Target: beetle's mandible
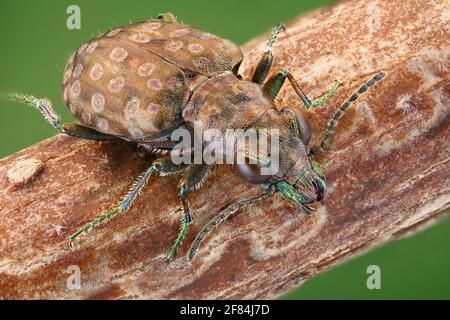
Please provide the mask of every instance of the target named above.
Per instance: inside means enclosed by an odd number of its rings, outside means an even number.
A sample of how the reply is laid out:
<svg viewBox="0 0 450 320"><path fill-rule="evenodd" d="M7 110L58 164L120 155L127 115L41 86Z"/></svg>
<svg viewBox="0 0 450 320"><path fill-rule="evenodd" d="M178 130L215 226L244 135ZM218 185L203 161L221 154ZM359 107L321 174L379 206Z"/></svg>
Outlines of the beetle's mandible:
<svg viewBox="0 0 450 320"><path fill-rule="evenodd" d="M343 113L358 96L385 76L383 72L376 74L343 103L328 123L326 132L321 144L315 147L308 146L312 132L309 123L300 111L288 107L279 112L273 102L287 78L305 108L321 105L331 98L340 85L337 81L324 96L311 100L302 91L291 73L287 69L268 77L273 60L272 47L278 35L284 28L281 24L275 27L251 79L245 79L237 73L243 57L239 47L229 41L178 22L172 13L166 13L147 21L113 29L84 44L70 57L64 72L62 91L63 100L79 123L62 123L55 113L49 100L21 94L13 94L12 98L38 109L49 123L61 132L71 136L99 141L116 139L142 146L149 152L173 151L178 142L171 139L173 131L180 128L191 130L194 122L201 122L205 130L214 129L224 133L226 129L235 129L244 134L251 129L277 129L279 134L279 166L276 174L266 174L263 170L268 164L259 153L245 149L244 159L253 160L234 164L237 173L247 182L261 185L266 191L262 196L250 199L243 199L220 213L201 230L192 244L188 257L192 260L201 242L215 226L243 207L269 197L275 192L280 192L283 196L297 205L300 211L309 213L312 208L311 204L323 200L326 190L324 173L312 158L326 148L336 126ZM184 212L181 228L173 246L167 255L167 259L171 259L185 238L193 217L186 195L199 188L211 172L212 164L204 162L191 164L175 164L170 157L161 157L152 162L147 170L140 175L119 204L110 211L99 216L69 237L71 243L82 234L120 213L126 212L153 174L162 176L179 173L178 195Z"/></svg>

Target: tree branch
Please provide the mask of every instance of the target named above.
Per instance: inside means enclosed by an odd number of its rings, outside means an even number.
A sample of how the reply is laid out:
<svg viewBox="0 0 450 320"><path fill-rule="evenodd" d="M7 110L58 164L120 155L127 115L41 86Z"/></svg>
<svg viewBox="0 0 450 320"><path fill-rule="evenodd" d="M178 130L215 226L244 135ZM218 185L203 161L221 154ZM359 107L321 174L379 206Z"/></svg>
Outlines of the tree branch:
<svg viewBox="0 0 450 320"><path fill-rule="evenodd" d="M218 168L216 176L208 181L203 189L189 198L195 217L195 223L174 261L169 264L163 259L176 236L181 216L176 195L176 178L153 178L132 209L95 229L78 241L74 249L68 247L67 236L117 203L132 181L152 160L126 143L112 142L96 143L58 135L0 161L0 298L270 298L285 292L335 264L441 217L450 203L449 137L450 97L449 64L449 10L444 1L372 1L342 3L297 19L290 24L274 46L275 64L272 72L288 68L310 97L319 96L337 79L346 84L327 105L306 112L314 131L313 145L320 141L327 122L340 103L377 71L386 71L386 77L362 96L343 116L328 152L317 160L324 166L329 186L328 194L316 212L308 216L299 213L278 195L235 214L204 241L192 264L185 259L190 244L201 227L220 211L242 199L257 196L262 190L238 179L228 167ZM241 69L247 77L253 71L266 39L261 37L245 46L245 59ZM277 101L278 106L302 107L289 84L285 84ZM82 288L71 290L65 285L73 265L80 267Z"/></svg>

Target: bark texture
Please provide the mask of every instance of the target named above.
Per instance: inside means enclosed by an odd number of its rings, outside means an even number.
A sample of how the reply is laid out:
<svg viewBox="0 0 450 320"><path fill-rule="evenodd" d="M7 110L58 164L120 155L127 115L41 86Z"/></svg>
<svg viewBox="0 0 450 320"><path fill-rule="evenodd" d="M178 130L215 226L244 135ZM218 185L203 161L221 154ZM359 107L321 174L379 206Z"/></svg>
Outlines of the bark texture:
<svg viewBox="0 0 450 320"><path fill-rule="evenodd" d="M314 12L290 23L275 45L275 60L272 72L289 68L310 97L323 95L335 79L346 84L328 104L306 112L314 131L313 145L321 140L327 122L340 103L376 72L385 71L386 77L358 99L343 117L332 141L331 149L317 160L324 165L329 187L327 196L316 212L308 216L299 213L279 195L234 215L205 240L192 264L187 262L186 253L197 231L218 212L239 200L261 194L261 189L239 180L229 167L220 168L199 192L189 197L195 216L195 222L182 248L171 264L163 260L177 234L181 217L176 192L177 178L153 178L131 210L98 227L79 240L73 250L68 247L67 236L117 202L137 175L146 168L152 158L124 143L114 142L96 143L58 135L0 161L0 298L74 298L78 299L163 298L270 298L278 296L337 263L442 217L450 204L450 129L449 28L450 10L447 1L370 1L346 2ZM245 57L241 70L247 77L251 74L264 46L265 37L245 45ZM287 82L277 100L277 105L303 108ZM70 266L77 266L81 273L81 289L67 288L67 281L76 269Z"/></svg>

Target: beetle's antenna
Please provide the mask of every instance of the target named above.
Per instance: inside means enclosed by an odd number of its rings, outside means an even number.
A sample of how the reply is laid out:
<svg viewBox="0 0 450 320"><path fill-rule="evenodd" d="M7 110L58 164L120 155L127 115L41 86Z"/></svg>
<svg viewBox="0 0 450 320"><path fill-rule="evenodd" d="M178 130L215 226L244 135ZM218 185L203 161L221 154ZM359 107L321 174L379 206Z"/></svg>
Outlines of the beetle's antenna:
<svg viewBox="0 0 450 320"><path fill-rule="evenodd" d="M371 86L372 86L378 81L384 78L385 74L384 72L380 72L374 76L362 86L347 99L335 113L331 120L327 123L327 130L322 141L320 145L323 150L327 150L329 141L337 125L339 120L343 115L343 114L349 107L353 101L354 101Z"/></svg>
<svg viewBox="0 0 450 320"><path fill-rule="evenodd" d="M247 206L266 199L272 196L274 192L274 188L270 188L267 192L262 195L258 197L243 200L239 201L221 212L210 221L197 235L189 251L188 258L191 262L192 261L201 243L211 232L215 227L225 220L230 216L235 213L240 209Z"/></svg>

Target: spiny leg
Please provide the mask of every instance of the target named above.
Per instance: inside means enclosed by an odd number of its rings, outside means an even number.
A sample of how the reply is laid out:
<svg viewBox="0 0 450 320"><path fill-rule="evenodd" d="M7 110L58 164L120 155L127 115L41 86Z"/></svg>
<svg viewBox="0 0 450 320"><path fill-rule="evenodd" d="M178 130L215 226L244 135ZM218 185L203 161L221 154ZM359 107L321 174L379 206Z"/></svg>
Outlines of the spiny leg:
<svg viewBox="0 0 450 320"><path fill-rule="evenodd" d="M278 24L274 29L271 34L267 43L266 49L257 65L251 81L259 84L263 83L266 78L269 71L272 65L273 60L272 47L276 40L278 35L284 28L283 24Z"/></svg>
<svg viewBox="0 0 450 320"><path fill-rule="evenodd" d="M160 175L169 175L180 171L184 169L185 165L174 165L170 159L161 158L154 161L151 166L138 177L132 185L128 192L116 207L106 213L99 216L95 219L84 226L68 238L71 244L82 234L88 231L102 223L112 218L120 213L126 212L131 206L134 201L138 196L145 186L153 173L157 173Z"/></svg>
<svg viewBox="0 0 450 320"><path fill-rule="evenodd" d="M44 117L49 124L60 131L60 132L70 136L92 140L101 141L111 140L115 139L115 137L101 133L87 127L78 124L72 123L61 123L61 122L58 116L54 111L50 100L45 98L40 99L35 97L31 95L20 94L16 93L17 94L10 94L8 99L25 104L34 108L38 110Z"/></svg>
<svg viewBox="0 0 450 320"><path fill-rule="evenodd" d="M311 100L307 97L301 89L293 76L289 71L285 70L278 73L267 80L263 87L263 91L275 99L279 92L286 79L289 80L294 90L300 99L303 103L306 109L323 104L333 97L334 94L341 84L338 80L335 83L324 96Z"/></svg>
<svg viewBox="0 0 450 320"><path fill-rule="evenodd" d="M195 164L190 166L188 170L180 181L178 187L179 192L178 194L183 207L184 214L181 223L179 234L169 252L166 257L167 260L171 260L178 249L186 237L192 220L192 212L185 198L187 193L193 190L200 188L202 184L210 173L211 167L206 164Z"/></svg>
<svg viewBox="0 0 450 320"><path fill-rule="evenodd" d="M349 99L347 99L335 113L327 125L327 130L321 143L320 146L325 151L328 147L328 143L338 123L338 120L342 117L344 112L349 108L350 104L358 98L360 94L364 93L369 87L374 85L378 81L384 78L385 74L384 72L380 72L374 76L369 80L355 92L351 95Z"/></svg>
<svg viewBox="0 0 450 320"><path fill-rule="evenodd" d="M274 189L272 185L268 189L268 191L260 196L253 198L241 200L221 212L210 221L197 235L189 251L188 257L190 261L192 261L201 243L211 232L215 227L225 220L230 216L238 211L242 208L255 203L266 199L270 197L274 194Z"/></svg>

